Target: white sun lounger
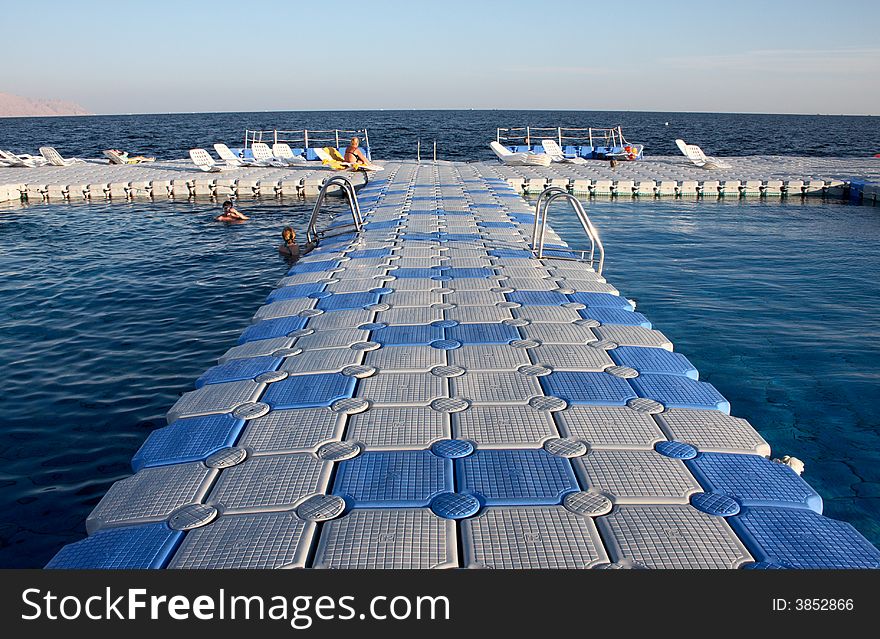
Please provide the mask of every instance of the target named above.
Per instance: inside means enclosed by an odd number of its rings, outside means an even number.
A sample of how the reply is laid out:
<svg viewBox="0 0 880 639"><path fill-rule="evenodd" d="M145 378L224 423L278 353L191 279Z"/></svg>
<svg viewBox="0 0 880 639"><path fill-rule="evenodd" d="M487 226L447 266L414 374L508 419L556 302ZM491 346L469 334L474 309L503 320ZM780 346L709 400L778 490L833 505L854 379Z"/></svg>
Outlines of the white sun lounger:
<svg viewBox="0 0 880 639"><path fill-rule="evenodd" d="M84 163L84 160L77 158L64 159L56 149L52 147L40 147L40 153L50 165L57 166L69 166L76 163Z"/></svg>
<svg viewBox="0 0 880 639"><path fill-rule="evenodd" d="M496 141L491 141L490 146L500 161L507 165L518 165L549 166L551 162L551 157L546 154L540 154L520 152L514 153Z"/></svg>
<svg viewBox="0 0 880 639"><path fill-rule="evenodd" d="M252 153L256 162L263 166L275 166L282 167L287 166L287 163L275 157L267 144L258 142L254 142L251 146Z"/></svg>
<svg viewBox="0 0 880 639"><path fill-rule="evenodd" d="M27 155L17 155L8 151L0 150L0 166L10 167L31 168L39 166L43 166L48 162L42 157L38 157Z"/></svg>
<svg viewBox="0 0 880 639"><path fill-rule="evenodd" d="M226 144L220 143L214 143L214 148L221 160L223 160L227 166L234 167L259 165L256 161L238 157Z"/></svg>
<svg viewBox="0 0 880 639"><path fill-rule="evenodd" d="M300 155L294 155L289 145L285 143L275 143L272 147L273 156L277 159L287 164L300 164L306 161L304 157Z"/></svg>
<svg viewBox="0 0 880 639"><path fill-rule="evenodd" d="M550 139L541 140L545 154L549 155L552 162L564 162L576 164L586 164L587 160L581 157L569 158L565 157L564 153L557 141Z"/></svg>
<svg viewBox="0 0 880 639"><path fill-rule="evenodd" d="M228 169L235 168L234 166L222 165L216 162L205 149L197 148L195 149L190 149L189 154L194 164L203 171L208 172L217 172Z"/></svg>
<svg viewBox="0 0 880 639"><path fill-rule="evenodd" d="M676 139L675 142L681 152L695 165L701 168L708 169L712 169L731 168L731 165L714 157L706 156L699 146L685 143L683 139Z"/></svg>

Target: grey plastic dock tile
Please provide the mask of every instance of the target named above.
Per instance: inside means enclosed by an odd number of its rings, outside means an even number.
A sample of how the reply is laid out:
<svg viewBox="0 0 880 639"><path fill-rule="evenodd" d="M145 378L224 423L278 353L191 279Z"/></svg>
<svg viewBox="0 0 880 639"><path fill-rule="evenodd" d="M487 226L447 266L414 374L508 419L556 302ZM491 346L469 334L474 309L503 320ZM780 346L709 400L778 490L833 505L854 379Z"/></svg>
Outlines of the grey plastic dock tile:
<svg viewBox="0 0 880 639"><path fill-rule="evenodd" d="M686 505L664 505L641 506L617 506L610 514L597 519L599 530L613 561L632 560L649 568L662 569L727 569L736 568L754 559L723 518L706 514Z"/></svg>
<svg viewBox="0 0 880 639"><path fill-rule="evenodd" d="M464 345L460 348L447 351L450 363L464 368L468 371L515 371L521 366L530 364L528 349L520 348L515 348L509 345Z"/></svg>
<svg viewBox="0 0 880 639"><path fill-rule="evenodd" d="M446 282L428 278L398 278L385 284L385 286L395 291L382 297L384 301L395 306L401 305L398 296L400 292L424 292L443 287ZM431 271L436 276L440 276L440 271ZM395 275L396 271L391 271L390 274Z"/></svg>
<svg viewBox="0 0 880 639"><path fill-rule="evenodd" d="M174 511L184 505L201 501L217 473L200 462L194 462L142 469L134 475L113 484L86 520L86 528L89 534L104 528L164 520Z"/></svg>
<svg viewBox="0 0 880 639"><path fill-rule="evenodd" d="M442 439L452 438L448 414L439 412L429 407L407 407L374 407L366 412L350 416L345 436L347 440L359 442L364 445L367 451L378 449L420 449L429 448L432 443Z"/></svg>
<svg viewBox="0 0 880 639"><path fill-rule="evenodd" d="M469 372L464 375L450 379L452 396L465 398L475 403L493 403L502 404L527 403L530 398L542 394L541 387L535 377L528 376L517 372L499 371L495 372Z"/></svg>
<svg viewBox="0 0 880 639"><path fill-rule="evenodd" d="M363 359L364 352L348 348L335 348L310 351L305 351L296 355L285 358L278 370L287 371L292 375L312 373L327 373L338 372L347 366L360 364Z"/></svg>
<svg viewBox="0 0 880 639"><path fill-rule="evenodd" d="M297 341L295 337L277 337L267 339L251 341L231 348L224 353L218 360L219 364L224 364L232 360L242 358L250 358L271 355L280 350L288 348Z"/></svg>
<svg viewBox="0 0 880 639"><path fill-rule="evenodd" d="M730 416L714 410L671 408L655 417L661 427L670 439L687 443L704 452L752 453L763 456L769 456L771 452L770 446L751 426L746 420Z"/></svg>
<svg viewBox="0 0 880 639"><path fill-rule="evenodd" d="M692 494L703 490L681 460L669 458L650 450L592 450L589 454L572 460L583 489L601 493L609 497L616 504L686 504Z"/></svg>
<svg viewBox="0 0 880 639"><path fill-rule="evenodd" d="M325 313L310 317L305 327L311 329L318 331L351 328L355 328L372 320L373 311L359 310L341 311Z"/></svg>
<svg viewBox="0 0 880 639"><path fill-rule="evenodd" d="M386 346L376 350L370 351L366 354L365 364L375 367L381 371L427 371L436 366L446 365L446 351L428 346L412 345L406 346Z"/></svg>
<svg viewBox="0 0 880 639"><path fill-rule="evenodd" d="M334 348L350 348L354 343L367 341L369 336L369 331L361 330L354 328L345 328L347 329L325 330L318 330L312 334L303 336L299 338L296 344L296 348L301 348L306 351Z"/></svg>
<svg viewBox="0 0 880 639"><path fill-rule="evenodd" d="M265 305L259 308L255 314L254 319L271 319L275 318L293 316L305 310L314 308L317 299L301 298L297 299L280 301Z"/></svg>
<svg viewBox="0 0 880 639"><path fill-rule="evenodd" d="M600 372L615 364L605 350L587 345L577 344L546 344L528 350L529 356L534 364L538 364L560 371L571 371Z"/></svg>
<svg viewBox="0 0 880 639"><path fill-rule="evenodd" d="M478 516L461 521L464 565L469 568L521 569L581 569L590 568L609 561L592 519L571 512L560 506L550 507L492 507L484 509Z"/></svg>
<svg viewBox="0 0 880 639"><path fill-rule="evenodd" d="M206 503L214 505L223 513L234 513L289 510L308 497L317 493L326 493L332 464L321 460L309 453L250 457L240 464L223 470Z"/></svg>
<svg viewBox="0 0 880 639"><path fill-rule="evenodd" d="M442 308L420 307L399 307L395 306L386 311L383 311L376 314L376 321L386 323L389 325L410 325L429 324L444 318L444 311Z"/></svg>
<svg viewBox="0 0 880 639"><path fill-rule="evenodd" d="M663 348L672 351L672 343L663 334L658 331L637 326L609 325L604 325L599 327L592 329L600 339L614 342L621 346L636 346Z"/></svg>
<svg viewBox="0 0 880 639"><path fill-rule="evenodd" d="M292 512L223 516L206 526L190 531L171 561L168 568L181 569L269 569L305 567L306 558L314 536L316 523L301 520Z"/></svg>
<svg viewBox="0 0 880 639"><path fill-rule="evenodd" d="M248 448L252 454L258 455L300 451L315 451L320 445L329 441L341 439L345 424L345 416L326 408L307 408L301 409L271 411L266 415L248 422L238 445Z"/></svg>
<svg viewBox="0 0 880 639"><path fill-rule="evenodd" d="M455 521L438 517L428 509L384 509L380 510L356 509L344 516L324 523L313 565L317 568L358 569L412 569L449 568L458 566L456 527Z"/></svg>
<svg viewBox="0 0 880 639"><path fill-rule="evenodd" d="M506 301L505 294L488 291L478 291L472 290L468 291L462 290L455 290L444 297L444 301L459 307L466 306L493 306Z"/></svg>
<svg viewBox="0 0 880 639"><path fill-rule="evenodd" d="M390 304L392 308L405 307L421 307L444 303L444 295L436 290L441 288L441 282L431 280L429 285L424 289L405 290L397 287L396 280L385 285L396 290L394 293L384 295L382 299L386 303Z"/></svg>
<svg viewBox="0 0 880 639"><path fill-rule="evenodd" d="M169 424L179 418L231 412L239 405L257 400L266 386L251 380L241 381L207 385L197 390L183 394L180 398L168 412L166 418Z"/></svg>
<svg viewBox="0 0 880 639"><path fill-rule="evenodd" d="M551 412L537 410L528 405L509 405L499 406L475 405L468 409L451 415L454 438L472 441L482 448L528 447L539 448L547 439L559 437Z"/></svg>
<svg viewBox="0 0 880 639"><path fill-rule="evenodd" d="M384 372L380 370L378 374L360 381L356 396L364 398L375 404L394 404L427 405L435 398L448 396L444 379L426 372L407 373Z"/></svg>
<svg viewBox="0 0 880 639"><path fill-rule="evenodd" d="M586 442L593 449L652 449L654 444L664 440L664 435L649 414L641 413L626 407L598 406L583 406L575 405L554 414L562 436L575 438Z"/></svg>
<svg viewBox="0 0 880 639"><path fill-rule="evenodd" d="M523 334L529 339L534 339L546 344L585 344L597 341L596 336L589 327L568 323L536 323L522 328Z"/></svg>

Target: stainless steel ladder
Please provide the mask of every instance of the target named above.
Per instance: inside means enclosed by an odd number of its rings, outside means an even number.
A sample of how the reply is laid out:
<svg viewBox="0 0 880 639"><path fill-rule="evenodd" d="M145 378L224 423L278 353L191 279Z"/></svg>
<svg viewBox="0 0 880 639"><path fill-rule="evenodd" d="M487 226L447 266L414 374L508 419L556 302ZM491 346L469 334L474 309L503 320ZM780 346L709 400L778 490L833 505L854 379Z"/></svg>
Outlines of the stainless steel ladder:
<svg viewBox="0 0 880 639"><path fill-rule="evenodd" d="M590 240L589 260L587 259L585 250L573 250L581 253L580 259L572 257L558 256L551 256L555 259L559 259L588 262L592 268L596 266L595 254L598 247L599 256L597 272L600 276L604 267L605 251L597 230L590 220L580 201L561 187L547 187L539 196L535 206L535 219L533 229L531 247L537 258L542 259L544 255L544 240L549 209L550 205L557 199L563 199L568 201L574 210L582 227Z"/></svg>
<svg viewBox="0 0 880 639"><path fill-rule="evenodd" d="M334 235L350 230L361 231L363 227L363 221L356 192L350 180L343 176L337 175L326 180L319 193L308 226L306 236L307 242L317 242L320 237L326 237ZM330 227L321 231L316 228L318 218L325 197L332 186L336 186L342 190L347 199L352 215L352 223L348 224ZM328 236L329 230L334 232Z"/></svg>

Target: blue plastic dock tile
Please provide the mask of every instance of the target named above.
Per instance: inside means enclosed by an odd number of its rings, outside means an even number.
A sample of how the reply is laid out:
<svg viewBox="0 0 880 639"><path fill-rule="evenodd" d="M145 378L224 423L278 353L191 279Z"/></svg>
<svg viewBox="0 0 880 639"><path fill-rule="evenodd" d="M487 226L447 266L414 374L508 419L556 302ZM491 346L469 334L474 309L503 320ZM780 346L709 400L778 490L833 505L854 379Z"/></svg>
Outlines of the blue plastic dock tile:
<svg viewBox="0 0 880 639"><path fill-rule="evenodd" d="M474 323L472 324L461 324L446 329L446 337L464 344L507 344L514 340L520 339L521 337L516 327L500 323L495 324L487 323Z"/></svg>
<svg viewBox="0 0 880 639"><path fill-rule="evenodd" d="M378 303L380 294L369 292L361 293L342 293L336 294L320 299L315 308L327 311L356 310L372 304Z"/></svg>
<svg viewBox="0 0 880 639"><path fill-rule="evenodd" d="M309 295L323 291L325 284L321 283L306 283L278 288L271 292L266 299L266 303L271 303L277 301L309 297Z"/></svg>
<svg viewBox="0 0 880 639"><path fill-rule="evenodd" d="M132 468L136 472L145 467L181 463L202 460L221 449L233 445L237 439L244 425L244 420L235 418L229 413L179 419L168 426L155 430L150 434L132 459Z"/></svg>
<svg viewBox="0 0 880 639"><path fill-rule="evenodd" d="M730 404L711 384L695 381L686 377L674 375L643 374L633 379L629 380L640 396L652 399L661 403L667 408L689 408L718 410L726 414L730 414Z"/></svg>
<svg viewBox="0 0 880 639"><path fill-rule="evenodd" d="M315 375L298 375L270 385L262 400L274 409L308 408L313 407L328 406L339 399L352 397L356 381L356 378L343 375L339 373L324 373Z"/></svg>
<svg viewBox="0 0 880 639"><path fill-rule="evenodd" d="M390 250L386 249L367 249L363 250L360 250L347 253L346 256L351 259L371 259L388 257L392 254Z"/></svg>
<svg viewBox="0 0 880 639"><path fill-rule="evenodd" d="M287 273L288 276L303 273L307 273L325 271L331 270L337 268L339 263L338 260L323 260L325 261L305 262L301 262L294 265ZM322 239L322 246L327 243Z"/></svg>
<svg viewBox="0 0 880 639"><path fill-rule="evenodd" d="M726 495L735 499L743 506L808 508L821 515L823 506L821 496L789 467L756 455L750 455L715 453L704 453L692 460L686 462L693 474L708 492Z"/></svg>
<svg viewBox="0 0 880 639"><path fill-rule="evenodd" d="M427 345L436 340L442 340L444 336L444 331L442 327L423 324L424 325L396 325L376 330L371 333L371 341L390 346L403 345Z"/></svg>
<svg viewBox="0 0 880 639"><path fill-rule="evenodd" d="M453 491L452 461L437 456L426 450L416 451L366 452L354 458L339 463L332 493L342 496L355 508L383 507L424 507L429 505L432 499L440 493Z"/></svg>
<svg viewBox="0 0 880 639"><path fill-rule="evenodd" d="M49 569L153 569L162 568L181 540L184 532L171 530L164 522L127 527L104 529L83 540L63 547L45 566Z"/></svg>
<svg viewBox="0 0 880 639"><path fill-rule="evenodd" d="M505 294L508 301L518 303L524 306L556 306L568 303L568 298L564 295L560 293L551 291L525 291L521 290Z"/></svg>
<svg viewBox="0 0 880 639"><path fill-rule="evenodd" d="M748 508L735 517L731 517L726 520L758 561L785 565L793 568L808 569L837 569L880 568L880 552L848 523L833 520L804 509Z"/></svg>
<svg viewBox="0 0 880 639"><path fill-rule="evenodd" d="M443 275L453 279L472 278L487 278L494 275L494 270L487 268L448 268L443 271Z"/></svg>
<svg viewBox="0 0 880 639"><path fill-rule="evenodd" d="M538 378L546 395L561 398L572 404L579 404L613 406L624 406L629 399L635 398L636 394L625 379L613 376L606 373L566 371L559 371Z"/></svg>
<svg viewBox="0 0 880 639"><path fill-rule="evenodd" d="M244 358L235 359L209 369L198 378L195 383L195 388L200 388L208 384L222 383L252 379L263 373L276 370L282 361L281 357L261 356L260 357Z"/></svg>
<svg viewBox="0 0 880 639"><path fill-rule="evenodd" d="M366 228L368 231L395 228L399 225L399 220L393 220L371 221L366 224Z"/></svg>
<svg viewBox="0 0 880 639"><path fill-rule="evenodd" d="M248 327L241 335L238 340L238 344L243 344L247 342L270 338L287 336L290 333L302 329L305 325L308 319L307 317L301 317L293 316L264 320Z"/></svg>
<svg viewBox="0 0 880 639"><path fill-rule="evenodd" d="M620 309L630 311L634 311L634 306L624 297L607 293L577 292L569 295L570 301L578 302L584 304L589 308L601 308Z"/></svg>
<svg viewBox="0 0 880 639"><path fill-rule="evenodd" d="M604 324L608 324L632 326L639 326L650 329L652 326L651 322L642 314L638 312L621 309L602 307L592 307L594 308L582 309L578 311L582 318L589 319L594 319Z"/></svg>
<svg viewBox="0 0 880 639"><path fill-rule="evenodd" d="M515 224L507 222L502 222L483 222L479 223L479 226L489 229L498 228L516 228Z"/></svg>
<svg viewBox="0 0 880 639"><path fill-rule="evenodd" d="M657 348L630 346L622 346L609 351L609 355L617 364L635 369L642 374L664 374L685 376L694 380L698 380L698 371L684 355L661 348Z"/></svg>
<svg viewBox="0 0 880 639"><path fill-rule="evenodd" d="M325 248L350 242L356 238L356 233L349 233L321 239L321 247ZM325 270L325 268L317 269L319 270ZM334 259L333 264L336 263ZM299 272L305 272L304 270Z"/></svg>
<svg viewBox="0 0 880 639"><path fill-rule="evenodd" d="M471 455L455 460L456 477L459 493L476 495L484 505L546 505L559 504L566 493L580 490L570 463L567 459L549 454L544 449L518 450L499 450L479 449Z"/></svg>

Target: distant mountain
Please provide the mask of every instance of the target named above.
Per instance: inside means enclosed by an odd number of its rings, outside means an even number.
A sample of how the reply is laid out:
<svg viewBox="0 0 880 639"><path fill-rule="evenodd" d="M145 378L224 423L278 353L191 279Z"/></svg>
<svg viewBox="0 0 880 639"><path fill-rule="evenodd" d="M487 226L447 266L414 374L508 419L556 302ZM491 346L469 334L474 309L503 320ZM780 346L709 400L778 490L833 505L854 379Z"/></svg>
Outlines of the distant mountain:
<svg viewBox="0 0 880 639"><path fill-rule="evenodd" d="M61 100L50 99L28 98L0 92L0 117L31 116L55 116L78 115L90 115L91 113L83 107L77 104Z"/></svg>

